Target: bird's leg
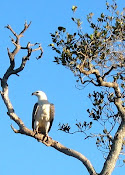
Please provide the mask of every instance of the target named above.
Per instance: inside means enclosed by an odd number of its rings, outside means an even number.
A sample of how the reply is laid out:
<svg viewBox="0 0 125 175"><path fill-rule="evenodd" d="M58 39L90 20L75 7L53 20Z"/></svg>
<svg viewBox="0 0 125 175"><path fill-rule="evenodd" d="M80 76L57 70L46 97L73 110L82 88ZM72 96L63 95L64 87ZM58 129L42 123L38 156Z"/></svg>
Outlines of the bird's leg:
<svg viewBox="0 0 125 175"><path fill-rule="evenodd" d="M50 125L50 122L46 121L45 124L45 134L43 138L43 141L47 142L49 139L48 133Z"/></svg>
<svg viewBox="0 0 125 175"><path fill-rule="evenodd" d="M35 132L34 136L38 134L38 124L35 129L33 131Z"/></svg>

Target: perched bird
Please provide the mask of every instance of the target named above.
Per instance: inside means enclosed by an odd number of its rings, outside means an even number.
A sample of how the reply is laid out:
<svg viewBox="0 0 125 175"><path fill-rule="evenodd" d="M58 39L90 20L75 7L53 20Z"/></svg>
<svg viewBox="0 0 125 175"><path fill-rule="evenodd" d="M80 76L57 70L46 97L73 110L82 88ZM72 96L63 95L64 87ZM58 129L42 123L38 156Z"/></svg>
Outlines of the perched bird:
<svg viewBox="0 0 125 175"><path fill-rule="evenodd" d="M52 104L48 102L46 94L42 91L37 91L33 93L32 94L32 95L36 95L38 97L38 101L34 106L32 116L32 125L33 131L36 131L36 133L40 133L46 135L44 136L48 136L48 132L50 131L54 118L54 112L55 112L54 108L54 104Z"/></svg>

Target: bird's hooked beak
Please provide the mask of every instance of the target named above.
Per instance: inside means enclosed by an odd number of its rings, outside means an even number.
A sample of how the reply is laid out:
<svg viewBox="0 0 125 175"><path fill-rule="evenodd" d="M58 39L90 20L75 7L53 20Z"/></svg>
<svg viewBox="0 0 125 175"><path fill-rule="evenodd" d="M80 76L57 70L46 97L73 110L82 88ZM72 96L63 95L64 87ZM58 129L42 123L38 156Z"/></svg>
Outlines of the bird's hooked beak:
<svg viewBox="0 0 125 175"><path fill-rule="evenodd" d="M36 95L34 91L31 95Z"/></svg>

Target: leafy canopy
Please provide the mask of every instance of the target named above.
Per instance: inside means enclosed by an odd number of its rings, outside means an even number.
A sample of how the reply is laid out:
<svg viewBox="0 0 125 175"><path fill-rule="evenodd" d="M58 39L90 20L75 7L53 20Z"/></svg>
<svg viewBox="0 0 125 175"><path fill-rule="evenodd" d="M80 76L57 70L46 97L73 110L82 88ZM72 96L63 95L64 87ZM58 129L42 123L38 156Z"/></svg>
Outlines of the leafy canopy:
<svg viewBox="0 0 125 175"><path fill-rule="evenodd" d="M69 68L76 76L81 77L80 65L87 71L88 71L94 68L99 70L101 75L106 79L106 75L109 75L109 71L113 69L113 73L116 79L123 79L123 75L125 63L125 54L124 50L125 40L125 7L122 12L118 11L116 2L113 1L113 5L109 5L109 3L106 3L107 10L109 15L102 13L95 23L93 21L93 13L87 14L87 20L90 25L91 30L92 28L92 33L84 33L81 27L81 20L73 17L72 20L76 23L78 28L77 32L71 34L67 32L65 27L58 27L58 29L55 33L51 34L52 39L53 43L49 45L53 48L52 49L56 51L57 55L54 60L57 64L61 64ZM74 13L78 7L74 6L73 5L72 9ZM124 87L123 83L121 86Z"/></svg>
<svg viewBox="0 0 125 175"><path fill-rule="evenodd" d="M115 100L117 98L119 98L117 92L114 92L110 83L117 83L121 93L122 106L125 106L125 56L125 7L122 12L119 11L115 0L113 2L111 5L106 1L107 14L101 13L95 22L93 22L94 13L90 13L87 16L87 20L91 29L91 33L84 32L82 28L82 22L80 19L72 17L71 19L77 26L76 33L68 33L66 27L59 26L55 33L51 33L52 41L50 45L52 49L56 52L57 56L55 56L54 62L62 65L70 69L77 78L77 82L79 82L83 85L91 83L95 86L102 86L100 80L104 82L105 90L101 91L98 88L98 92L95 91L91 94L89 94L89 98L91 99L93 107L92 109L87 109L89 116L93 121L98 121L102 128L102 133L96 134L86 134L86 130L92 129L93 123L91 120L88 124L85 120L83 123L79 122L76 123L77 128L77 132L82 132L85 134L85 138L96 137L96 144L98 148L102 148L107 149L110 151L113 138L114 129L119 120L120 112L116 109ZM59 129L68 133L76 133L74 132L70 132L71 128L69 124L59 124ZM77 6L72 6L73 14L77 10Z"/></svg>

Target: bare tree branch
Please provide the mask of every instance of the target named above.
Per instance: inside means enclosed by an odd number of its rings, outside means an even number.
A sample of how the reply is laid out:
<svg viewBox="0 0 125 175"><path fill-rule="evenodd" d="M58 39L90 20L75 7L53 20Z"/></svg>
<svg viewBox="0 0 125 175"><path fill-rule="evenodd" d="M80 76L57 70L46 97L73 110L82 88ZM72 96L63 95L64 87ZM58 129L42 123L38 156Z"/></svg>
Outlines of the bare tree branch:
<svg viewBox="0 0 125 175"><path fill-rule="evenodd" d="M13 121L15 121L15 123L19 126L19 130L16 129L11 125L12 130L16 133L18 133L26 135L32 137L36 139L40 142L44 143L46 146L50 146L63 153L69 156L70 156L74 157L82 162L85 166L90 174L91 175L97 175L97 174L94 169L91 163L85 156L80 153L76 151L71 149L64 146L60 143L54 140L49 137L47 140L47 142L44 142L43 138L45 137L44 135L37 133L39 134L37 134L31 130L26 127L25 126L22 120L15 114L11 103L9 99L8 95L4 96L2 95L4 101L4 103L5 103L8 110L8 114ZM0 93L2 94L2 92Z"/></svg>
<svg viewBox="0 0 125 175"><path fill-rule="evenodd" d="M6 28L8 28L16 38L16 42L15 40L11 38L11 42L14 44L15 48L11 53L9 49L7 49L9 58L10 60L10 65L6 72L1 80L1 84L2 90L0 93L5 104L7 108L7 113L10 118L18 125L19 129L16 129L11 125L12 130L16 133L18 133L26 135L32 137L36 139L40 142L44 143L46 146L50 146L63 153L69 156L70 156L74 157L82 162L85 166L90 174L91 175L97 175L97 174L93 167L91 163L85 156L80 153L76 151L71 149L64 146L60 143L50 138L50 137L44 141L45 140L45 136L41 134L34 132L26 127L23 122L16 114L14 111L14 109L10 100L8 91L9 91L7 82L8 82L9 77L14 74L16 75L24 69L27 62L31 56L32 52L39 51L40 49L40 55L36 58L38 59L42 57L43 51L41 46L39 43L31 44L29 41L26 47L22 47L19 42L25 31L27 30L31 23L29 24L25 23L24 28L20 33L18 36L11 27L9 24ZM27 50L27 55L22 58L22 61L19 67L15 69L15 57L17 53L18 53L20 49L24 49ZM34 49L32 49L32 47L37 46L38 44L38 47Z"/></svg>
<svg viewBox="0 0 125 175"><path fill-rule="evenodd" d="M19 36L23 37L21 36L24 36L22 34L28 29L31 24L31 21L28 25L26 21L25 20L24 29L20 32Z"/></svg>
<svg viewBox="0 0 125 175"><path fill-rule="evenodd" d="M43 139L45 136L41 134L37 134L34 132L30 130L23 125L21 124L20 126L20 123L22 123L20 119L15 119L18 117L13 114L15 113L11 114L11 119L13 119L20 127L19 131L18 129L17 131L11 124L11 127L15 133L18 133L33 137L34 138L38 140L40 142L41 142L47 146L50 146L63 153L69 156L71 156L81 161L85 166L90 174L91 175L97 175L97 174L94 169L90 161L82 154L76 151L66 147L57 141L56 141L49 137L48 139L47 137L47 142L44 142Z"/></svg>

